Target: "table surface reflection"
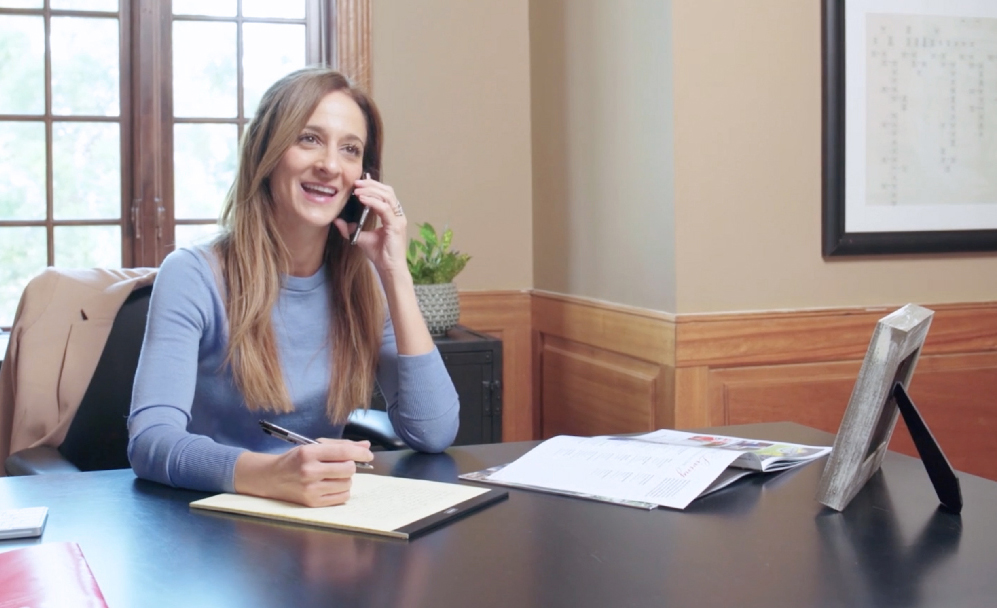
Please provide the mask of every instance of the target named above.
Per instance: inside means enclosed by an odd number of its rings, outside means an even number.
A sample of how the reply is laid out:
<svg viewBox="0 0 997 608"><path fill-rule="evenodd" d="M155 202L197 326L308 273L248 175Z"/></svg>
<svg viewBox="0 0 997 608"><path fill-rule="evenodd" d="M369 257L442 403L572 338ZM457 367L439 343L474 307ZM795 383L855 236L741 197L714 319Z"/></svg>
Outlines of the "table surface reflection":
<svg viewBox="0 0 997 608"><path fill-rule="evenodd" d="M77 541L112 608L150 606L219 607L322 606L742 606L992 606L997 589L993 556L997 548L997 483L960 473L965 504L961 517L941 510L920 461L890 452L880 471L843 514L827 510L813 500L823 461L781 474L751 477L680 510L647 511L509 488L509 499L409 542L190 510L188 503L207 494L170 488L136 479L130 470L0 479L0 503L4 508L43 505L51 508L47 528L41 541L0 541L0 552L38 542ZM375 473L448 481L463 473L514 460L534 442L455 447L438 456L405 452L377 454ZM789 422L712 429L739 436L828 445L834 436Z"/></svg>

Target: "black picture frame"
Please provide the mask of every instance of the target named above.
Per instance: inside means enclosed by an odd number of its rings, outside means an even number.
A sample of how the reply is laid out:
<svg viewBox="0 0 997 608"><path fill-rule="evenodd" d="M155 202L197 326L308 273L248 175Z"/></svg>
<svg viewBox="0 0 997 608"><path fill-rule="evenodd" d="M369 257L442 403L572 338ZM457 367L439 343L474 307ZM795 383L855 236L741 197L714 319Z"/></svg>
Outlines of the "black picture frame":
<svg viewBox="0 0 997 608"><path fill-rule="evenodd" d="M846 93L848 82L846 71L846 0L822 0L822 253L823 257L898 254L911 254L997 251L997 225L977 230L944 230L869 232L846 232Z"/></svg>

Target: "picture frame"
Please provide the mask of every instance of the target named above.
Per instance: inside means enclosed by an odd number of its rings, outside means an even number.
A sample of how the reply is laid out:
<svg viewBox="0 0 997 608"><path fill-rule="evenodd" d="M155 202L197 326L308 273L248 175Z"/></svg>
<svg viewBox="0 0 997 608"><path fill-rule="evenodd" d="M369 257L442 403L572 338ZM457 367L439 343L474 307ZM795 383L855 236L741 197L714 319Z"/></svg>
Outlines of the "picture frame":
<svg viewBox="0 0 997 608"><path fill-rule="evenodd" d="M987 0L822 0L822 253L823 257L869 255L997 251L997 132L997 121L987 118L997 114L997 97L979 92L997 90L997 3Z"/></svg>
<svg viewBox="0 0 997 608"><path fill-rule="evenodd" d="M934 313L929 309L913 304L908 304L882 318L877 322L829 457L818 486L817 502L841 512L879 469L886 452L900 413L894 393L895 386L899 384L906 390L912 377Z"/></svg>

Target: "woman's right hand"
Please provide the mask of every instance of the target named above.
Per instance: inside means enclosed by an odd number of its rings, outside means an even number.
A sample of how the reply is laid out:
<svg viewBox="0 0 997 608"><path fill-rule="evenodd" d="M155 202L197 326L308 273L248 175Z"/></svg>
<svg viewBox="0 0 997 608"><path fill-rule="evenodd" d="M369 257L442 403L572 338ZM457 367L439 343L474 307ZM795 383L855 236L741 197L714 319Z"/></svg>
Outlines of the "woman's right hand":
<svg viewBox="0 0 997 608"><path fill-rule="evenodd" d="M355 462L366 462L373 459L369 441L357 442L339 439L320 439L319 443L295 447L281 454L267 454L247 451L240 455L236 462L234 483L236 492L292 502L311 507L331 506L345 503L349 499L353 475L356 471Z"/></svg>

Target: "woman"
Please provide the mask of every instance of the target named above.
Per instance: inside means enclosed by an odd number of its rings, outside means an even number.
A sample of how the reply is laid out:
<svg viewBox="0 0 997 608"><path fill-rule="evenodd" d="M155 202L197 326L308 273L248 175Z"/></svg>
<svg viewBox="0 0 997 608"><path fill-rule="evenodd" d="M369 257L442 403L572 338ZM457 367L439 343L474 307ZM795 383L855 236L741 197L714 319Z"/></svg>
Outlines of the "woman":
<svg viewBox="0 0 997 608"><path fill-rule="evenodd" d="M263 433L257 422L263 418L308 437L337 438L350 411L369 404L375 378L388 404L388 414L397 433L413 448L433 453L447 448L457 433L458 396L418 309L406 259L406 217L391 187L379 182L382 126L375 104L336 71L308 67L284 77L267 91L242 140L238 173L224 205L222 235L210 245L174 251L163 261L154 289L143 348L136 375L129 425L129 458L137 476L180 487L251 494L315 506L339 504L347 500L355 463L372 460L368 443L323 438L318 444L293 447ZM353 246L349 239L356 226L339 217L351 194L370 209L370 217Z"/></svg>

